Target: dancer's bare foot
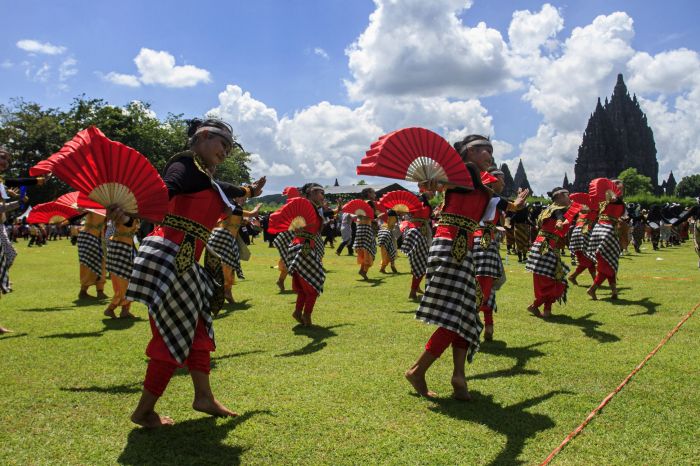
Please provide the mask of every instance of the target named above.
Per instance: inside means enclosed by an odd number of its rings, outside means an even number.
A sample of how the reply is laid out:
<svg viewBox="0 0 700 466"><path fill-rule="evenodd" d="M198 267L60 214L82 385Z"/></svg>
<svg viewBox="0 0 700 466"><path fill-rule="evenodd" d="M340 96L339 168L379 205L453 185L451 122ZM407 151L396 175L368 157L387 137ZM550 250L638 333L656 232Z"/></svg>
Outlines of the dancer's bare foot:
<svg viewBox="0 0 700 466"><path fill-rule="evenodd" d="M393 273L398 273L398 272L397 268L393 265L391 265L392 274Z"/></svg>
<svg viewBox="0 0 700 466"><path fill-rule="evenodd" d="M114 311L114 308L112 307L108 307L103 313L103 315L112 319L116 319L117 317Z"/></svg>
<svg viewBox="0 0 700 466"><path fill-rule="evenodd" d="M596 291L597 290L593 287L591 287L587 289L587 293L591 298L593 300L597 300Z"/></svg>
<svg viewBox="0 0 700 466"><path fill-rule="evenodd" d="M409 299L413 300L417 300L418 298L417 293L415 289L412 289L409 294Z"/></svg>
<svg viewBox="0 0 700 466"><path fill-rule="evenodd" d="M224 296L227 302L231 304L234 304L235 302L234 298L233 298L231 290L227 290L224 292Z"/></svg>
<svg viewBox="0 0 700 466"><path fill-rule="evenodd" d="M531 313L535 316L537 317L541 317L541 315L539 309L533 305L529 305L527 308L527 311Z"/></svg>
<svg viewBox="0 0 700 466"><path fill-rule="evenodd" d="M126 309L125 311L123 308L119 315L119 318L122 319L136 319L136 316L129 311L131 310Z"/></svg>
<svg viewBox="0 0 700 466"><path fill-rule="evenodd" d="M618 295L617 291L614 290L611 295L611 300L616 300L618 299Z"/></svg>
<svg viewBox="0 0 700 466"><path fill-rule="evenodd" d="M578 284L576 277L572 275L571 274L568 278L569 282L570 282L575 285L579 285Z"/></svg>
<svg viewBox="0 0 700 466"><path fill-rule="evenodd" d="M299 311L294 311L292 314L292 316L298 323L303 324L302 317L302 313L299 309Z"/></svg>
<svg viewBox="0 0 700 466"><path fill-rule="evenodd" d="M89 299L94 298L93 296L89 294L86 290L80 290L78 297L78 299Z"/></svg>
<svg viewBox="0 0 700 466"><path fill-rule="evenodd" d="M9 329L5 328L1 326L0 327L0 334L11 333L13 333L13 331Z"/></svg>
<svg viewBox="0 0 700 466"><path fill-rule="evenodd" d="M553 315L552 314L551 310L549 310L545 309L542 315L543 318L549 318Z"/></svg>
<svg viewBox="0 0 700 466"><path fill-rule="evenodd" d="M416 292L419 294L424 294L424 292L419 286L417 289L416 287Z"/></svg>
<svg viewBox="0 0 700 466"><path fill-rule="evenodd" d="M192 405L193 409L217 417L235 417L239 415L232 411L219 402L216 398L210 397L212 398L201 398L195 399Z"/></svg>
<svg viewBox="0 0 700 466"><path fill-rule="evenodd" d="M308 314L304 313L301 317L302 326L303 325L306 327L311 327L312 325L312 323L311 314Z"/></svg>
<svg viewBox="0 0 700 466"><path fill-rule="evenodd" d="M438 395L434 392L429 390L424 375L416 374L415 366L405 372L405 377L409 382L417 393L422 396L429 398L433 398Z"/></svg>
<svg viewBox="0 0 700 466"><path fill-rule="evenodd" d="M492 341L493 339L494 329L493 325L485 325L484 330L484 340L487 341Z"/></svg>
<svg viewBox="0 0 700 466"><path fill-rule="evenodd" d="M462 377L452 377L451 381L453 388L453 396L456 400L465 401L471 401L472 398L467 388L466 380Z"/></svg>
<svg viewBox="0 0 700 466"><path fill-rule="evenodd" d="M364 280L368 280L368 276L366 272L363 270L359 270L358 273L363 279Z"/></svg>
<svg viewBox="0 0 700 466"><path fill-rule="evenodd" d="M282 280L278 280L276 283L280 291L283 292L285 291L284 281Z"/></svg>
<svg viewBox="0 0 700 466"><path fill-rule="evenodd" d="M162 416L154 411L143 413L134 412L131 417L131 421L140 426L147 428L152 429L164 426L170 426L174 424L174 420L168 416Z"/></svg>
<svg viewBox="0 0 700 466"><path fill-rule="evenodd" d="M108 295L103 292L105 291L101 290L98 290L97 293L97 299L108 299Z"/></svg>

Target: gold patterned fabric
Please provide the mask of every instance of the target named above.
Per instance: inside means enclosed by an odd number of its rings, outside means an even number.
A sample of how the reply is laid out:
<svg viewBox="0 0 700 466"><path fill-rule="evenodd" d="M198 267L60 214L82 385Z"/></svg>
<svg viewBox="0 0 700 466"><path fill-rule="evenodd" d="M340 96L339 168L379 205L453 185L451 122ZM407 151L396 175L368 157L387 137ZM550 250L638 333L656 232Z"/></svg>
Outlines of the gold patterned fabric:
<svg viewBox="0 0 700 466"><path fill-rule="evenodd" d="M172 214L167 214L161 225L181 231L185 234L175 259L176 269L179 275L183 275L192 265L195 261L195 240L198 239L206 244L210 234L209 230L204 226L188 218Z"/></svg>
<svg viewBox="0 0 700 466"><path fill-rule="evenodd" d="M454 238L451 252L454 259L461 262L466 256L470 249L469 246L469 235L473 234L479 227L477 222L470 218L455 214L446 213L442 213L439 224L441 226L450 226L458 228L457 236Z"/></svg>

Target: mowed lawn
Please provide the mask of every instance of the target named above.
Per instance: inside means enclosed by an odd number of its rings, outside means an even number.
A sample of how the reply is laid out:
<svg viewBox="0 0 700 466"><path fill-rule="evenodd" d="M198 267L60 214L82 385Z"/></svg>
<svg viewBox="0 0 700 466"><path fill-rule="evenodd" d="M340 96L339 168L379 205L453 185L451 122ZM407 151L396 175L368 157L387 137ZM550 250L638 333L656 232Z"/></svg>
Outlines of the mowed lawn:
<svg viewBox="0 0 700 466"><path fill-rule="evenodd" d="M78 301L77 249L64 239L39 248L18 244L19 255L10 273L16 291L0 298L0 323L16 332L0 337L0 464L376 464L536 464L542 461L624 378L700 300L700 271L691 245L653 251L650 246L621 260L620 301L612 305L607 288L599 291L600 302L589 301L584 286L570 288L568 305L554 307L554 317L544 322L524 310L532 296L531 276L509 255L507 265L508 281L499 294L495 341L484 344L467 371L473 402L463 403L450 399L451 355L449 349L428 373L429 386L441 396L434 401L415 397L403 376L435 328L414 320L415 304L407 299L410 277L406 258L398 260L399 275L380 275L376 263L367 282L360 281L354 259L326 249L327 289L317 302L312 329L297 327L291 317L295 294L277 292L276 250L262 243L252 246L252 260L244 265L246 279L234 285L237 304L228 306L216 319L217 350L213 355L212 385L218 398L241 415L234 419L215 419L191 410L192 386L186 371L177 373L157 407L175 419L177 425L156 431L140 430L128 418L138 399L146 366L144 350L150 334L145 307L136 303L131 309L141 317L138 321L108 320L101 315L106 302ZM552 464L688 464L700 462L700 403L697 398L700 381L700 310L555 460ZM579 280L590 285L589 276Z"/></svg>

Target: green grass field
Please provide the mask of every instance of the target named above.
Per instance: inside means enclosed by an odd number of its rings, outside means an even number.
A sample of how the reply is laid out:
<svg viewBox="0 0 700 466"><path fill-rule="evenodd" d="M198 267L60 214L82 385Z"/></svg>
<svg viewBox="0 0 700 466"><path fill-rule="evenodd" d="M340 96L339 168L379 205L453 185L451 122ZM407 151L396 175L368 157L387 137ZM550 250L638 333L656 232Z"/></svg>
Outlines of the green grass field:
<svg viewBox="0 0 700 466"><path fill-rule="evenodd" d="M217 398L242 415L232 420L214 419L191 410L193 390L187 372L177 373L157 407L161 413L174 417L176 426L148 432L131 424L128 418L138 399L146 366L144 350L150 334L145 307L135 304L131 309L142 318L138 321L108 320L101 315L106 303L78 301L77 249L64 240L37 249L18 244L19 255L11 272L15 292L0 298L0 323L16 332L0 337L0 464L320 464L538 464L612 391L700 299L700 271L691 245L654 252L651 247L621 260L621 299L613 306L607 288L599 291L600 302L589 301L583 285L570 290L568 305L554 307L555 317L545 322L524 311L532 296L531 276L509 255L508 282L500 292L494 342L486 343L467 370L473 401L467 404L450 399L451 356L449 352L428 371L429 386L441 396L433 401L414 396L402 374L420 353L433 328L413 319L414 304L407 299L410 278L406 258L397 262L401 275L380 275L376 263L369 282L359 281L353 257L338 257L328 248L326 292L318 299L312 329L297 327L291 317L295 295L277 291L276 250L259 243L252 247L253 258L243 266L247 277L233 288L238 304L228 306L216 320L217 350L213 355L212 382ZM691 464L700 462L700 403L696 400L700 384L699 311L556 459L552 464Z"/></svg>

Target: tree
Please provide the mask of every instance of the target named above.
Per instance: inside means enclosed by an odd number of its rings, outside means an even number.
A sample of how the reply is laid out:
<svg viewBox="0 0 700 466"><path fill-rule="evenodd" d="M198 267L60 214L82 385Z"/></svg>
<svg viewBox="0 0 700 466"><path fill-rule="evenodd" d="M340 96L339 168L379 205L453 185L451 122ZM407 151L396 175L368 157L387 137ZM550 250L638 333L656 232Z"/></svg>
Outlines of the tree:
<svg viewBox="0 0 700 466"><path fill-rule="evenodd" d="M700 197L700 174L696 174L684 177L683 177L676 187L676 195L679 197Z"/></svg>
<svg viewBox="0 0 700 466"><path fill-rule="evenodd" d="M653 186L651 182L651 178L640 174L638 172L635 168L629 168L624 170L619 174L618 178L623 181L625 195L635 195L653 192Z"/></svg>

